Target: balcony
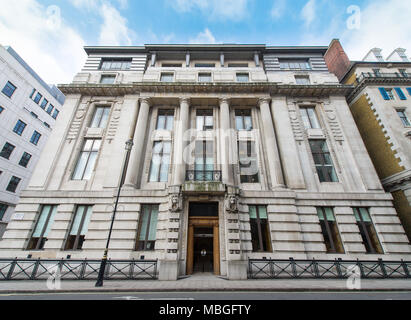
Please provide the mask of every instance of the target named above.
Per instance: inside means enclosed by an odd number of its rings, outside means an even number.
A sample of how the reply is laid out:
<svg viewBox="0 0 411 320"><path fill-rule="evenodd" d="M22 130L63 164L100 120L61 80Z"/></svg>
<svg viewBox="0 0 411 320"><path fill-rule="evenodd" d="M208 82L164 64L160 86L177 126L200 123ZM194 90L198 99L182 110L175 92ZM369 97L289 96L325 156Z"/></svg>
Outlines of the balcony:
<svg viewBox="0 0 411 320"><path fill-rule="evenodd" d="M225 187L222 181L222 171L208 170L201 171L195 170L188 170L186 173L186 181L183 187L183 192L187 194L225 194Z"/></svg>

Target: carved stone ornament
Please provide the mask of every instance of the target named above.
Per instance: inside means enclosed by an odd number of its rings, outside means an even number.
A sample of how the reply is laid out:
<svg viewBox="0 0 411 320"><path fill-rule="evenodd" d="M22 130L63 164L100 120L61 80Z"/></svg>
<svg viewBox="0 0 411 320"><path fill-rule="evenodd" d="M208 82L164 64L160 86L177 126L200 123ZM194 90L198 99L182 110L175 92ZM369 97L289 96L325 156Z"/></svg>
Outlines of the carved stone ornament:
<svg viewBox="0 0 411 320"><path fill-rule="evenodd" d="M226 194L225 201L225 206L226 212L231 213L238 213L238 196L235 194Z"/></svg>
<svg viewBox="0 0 411 320"><path fill-rule="evenodd" d="M182 211L183 207L183 198L182 194L179 189L174 189L172 188L169 193L169 207L171 212L178 212Z"/></svg>

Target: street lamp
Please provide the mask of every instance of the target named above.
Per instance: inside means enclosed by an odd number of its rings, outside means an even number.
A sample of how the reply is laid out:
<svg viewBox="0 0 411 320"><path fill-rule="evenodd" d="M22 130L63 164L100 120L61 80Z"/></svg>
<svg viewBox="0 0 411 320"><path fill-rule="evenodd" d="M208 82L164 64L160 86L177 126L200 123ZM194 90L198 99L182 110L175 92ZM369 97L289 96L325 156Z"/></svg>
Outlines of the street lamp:
<svg viewBox="0 0 411 320"><path fill-rule="evenodd" d="M134 144L132 139L129 139L126 143L126 157L124 163L123 162L122 174L118 191L115 205L110 228L106 246L103 257L101 263L97 281L95 287L103 287L103 282L106 264L107 264L108 250L110 242L113 226L115 219L116 214L120 195L121 189L124 183L127 166L130 155L131 150Z"/></svg>

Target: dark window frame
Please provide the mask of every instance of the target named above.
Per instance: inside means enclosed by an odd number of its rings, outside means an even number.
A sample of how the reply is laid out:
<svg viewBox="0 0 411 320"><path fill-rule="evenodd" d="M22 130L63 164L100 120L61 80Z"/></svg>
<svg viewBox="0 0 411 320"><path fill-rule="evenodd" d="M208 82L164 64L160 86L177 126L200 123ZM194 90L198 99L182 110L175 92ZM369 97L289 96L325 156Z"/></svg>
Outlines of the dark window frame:
<svg viewBox="0 0 411 320"><path fill-rule="evenodd" d="M332 207L317 207L317 213L319 220L325 244L327 249L327 253L344 254L345 252L344 246L341 237L335 215ZM326 208L331 210L333 217L334 221L329 221L325 210ZM322 220L318 213L318 210L321 210L323 216ZM339 241L339 248L337 246Z"/></svg>
<svg viewBox="0 0 411 320"><path fill-rule="evenodd" d="M37 146L42 135L37 131L35 130L33 133L31 138L30 141L32 144Z"/></svg>
<svg viewBox="0 0 411 320"><path fill-rule="evenodd" d="M32 157L32 155L26 152L24 152L19 162L19 165L25 168L27 168L30 161Z"/></svg>
<svg viewBox="0 0 411 320"><path fill-rule="evenodd" d="M27 126L27 124L26 123L19 119L13 129L13 132L20 136L22 135L24 131Z"/></svg>
<svg viewBox="0 0 411 320"><path fill-rule="evenodd" d="M27 250L34 250L36 251L43 250L45 244L48 239L47 237L43 237L47 229L51 219L52 215L56 213L57 209L57 205L43 205L41 208L40 213L27 246ZM40 222L41 217L46 207L50 207L49 211L48 211L46 219L40 233L39 237L33 237Z"/></svg>
<svg viewBox="0 0 411 320"><path fill-rule="evenodd" d="M272 246L271 241L272 241L270 233L270 226L268 216L268 211L266 206L253 205L249 205L250 225L251 230L250 230L252 238L253 252L258 252L262 253L265 252L269 253L272 252ZM266 213L267 217L266 219L262 219L260 213L261 208L265 208ZM266 220L266 236L264 240L263 230L264 224L262 224L262 220ZM256 218L251 218L251 209L253 206L256 210ZM255 220L257 235L253 234L253 229L252 220ZM254 238L257 236L257 239Z"/></svg>
<svg viewBox="0 0 411 320"><path fill-rule="evenodd" d="M320 182L323 183L338 183L339 181L337 173L335 169L334 163L326 140L322 139L310 139L309 142L314 162ZM319 149L322 151L318 153L313 147L313 142L321 142L325 144L327 151L323 151L321 146ZM327 163L326 158L327 160L326 154L330 160L330 164ZM335 176L335 182L333 179L332 172ZM317 159L321 161L317 164ZM331 171L328 170L331 168Z"/></svg>
<svg viewBox="0 0 411 320"><path fill-rule="evenodd" d="M170 126L169 125L171 121L171 127L174 128L174 118L175 114L174 109L160 109L158 112L156 126L156 130L165 130L169 131L166 129ZM160 127L160 117L164 117L165 119L163 128ZM171 131L173 130L172 128Z"/></svg>
<svg viewBox="0 0 411 320"><path fill-rule="evenodd" d="M16 193L16 191L19 185L22 180L22 179L15 176L12 176L6 189L6 191L13 193Z"/></svg>
<svg viewBox="0 0 411 320"><path fill-rule="evenodd" d="M236 130L239 131L251 131L255 128L254 127L252 116L252 112L251 109L236 109L235 112L235 116ZM246 122L245 120L247 117L250 118L251 126L252 127L248 128L246 126ZM242 128L238 128L237 124L237 118L241 118Z"/></svg>
<svg viewBox="0 0 411 320"><path fill-rule="evenodd" d="M3 203L0 203L0 220L1 222L4 217L7 211L9 206Z"/></svg>
<svg viewBox="0 0 411 320"><path fill-rule="evenodd" d="M17 88L14 84L9 81L7 81L6 85L3 87L2 92L3 94L9 98L13 98L12 97L17 89ZM11 94L10 92L11 90Z"/></svg>
<svg viewBox="0 0 411 320"><path fill-rule="evenodd" d="M66 238L66 241L64 247L64 251L81 251L85 240L85 235L81 235L85 222L86 224L86 219L91 217L93 205L77 205L70 227L69 232ZM82 214L81 215L81 218L76 235L71 235L72 230L76 219L78 214ZM89 217L88 216L89 210L91 210ZM81 213L78 211L83 209ZM88 220L87 224L90 222Z"/></svg>
<svg viewBox="0 0 411 320"><path fill-rule="evenodd" d="M150 231L152 214L153 214L153 211L157 211L156 232L157 235L158 220L159 210L159 205L155 204L143 204L141 206L139 218L138 229L137 233L135 251L146 251L146 252L155 250L155 246L156 240L150 240L148 239ZM140 240L141 233L143 225L143 214L147 213L148 215L147 220L147 224L145 232L145 240ZM143 210L147 207L148 211ZM149 247L146 245L150 245Z"/></svg>
<svg viewBox="0 0 411 320"><path fill-rule="evenodd" d="M197 109L196 112L196 129L202 131L209 131L214 129L215 122L214 115L214 110L212 109ZM202 118L203 127L202 128L198 128L198 120ZM211 118L212 120L212 126L206 124L208 118Z"/></svg>
<svg viewBox="0 0 411 320"><path fill-rule="evenodd" d="M8 160L9 160L11 155L15 149L17 147L13 145L7 142L6 142L3 147L2 151L0 152L0 156Z"/></svg>
<svg viewBox="0 0 411 320"><path fill-rule="evenodd" d="M215 168L214 147L214 141L206 140L198 140L196 141L195 152L195 164L194 162L195 169L195 181L212 181L214 168ZM208 170L206 169L209 164L207 164L207 159L212 157L213 161L213 168L212 170ZM199 154L196 153L197 149L197 143L201 143L202 145L202 152L203 153ZM211 149L211 153L207 153L207 146L210 145L210 143L212 147ZM203 164L198 164L196 159L200 159L200 154ZM198 165L202 165L202 170L198 170ZM213 156L211 157L207 157L211 155Z"/></svg>
<svg viewBox="0 0 411 320"><path fill-rule="evenodd" d="M384 254L381 243L379 239L374 225L370 214L368 208L362 207L352 207L357 223L358 228L359 226L360 233L363 240L363 243L366 249L367 253L372 254ZM370 220L366 222L360 209L366 210ZM372 237L372 233L374 233L375 237Z"/></svg>
<svg viewBox="0 0 411 320"><path fill-rule="evenodd" d="M172 145L171 141L155 141L153 147L152 159L151 161L148 179L149 182L164 182L168 182L169 177L169 173L171 161ZM157 155L161 160L158 171L157 176L155 180L151 180L152 171L154 167L154 165L153 161L154 155ZM161 178L161 174L163 171L164 162L163 161L164 157L168 155L169 157L169 163L167 164L167 179L166 181L162 181ZM165 153L164 151L164 147L165 143L170 145L169 147L170 153ZM160 144L162 145L160 153L154 153L155 149L156 151L156 146L158 145Z"/></svg>
<svg viewBox="0 0 411 320"><path fill-rule="evenodd" d="M398 109L396 110L397 114L402 122L403 126L406 127L410 127L411 125L411 124L405 112L405 109Z"/></svg>
<svg viewBox="0 0 411 320"><path fill-rule="evenodd" d="M103 70L104 71L109 70L124 71L131 70L132 58L103 58L100 63L99 70ZM118 68L113 67L113 64L119 64L120 62L121 66Z"/></svg>

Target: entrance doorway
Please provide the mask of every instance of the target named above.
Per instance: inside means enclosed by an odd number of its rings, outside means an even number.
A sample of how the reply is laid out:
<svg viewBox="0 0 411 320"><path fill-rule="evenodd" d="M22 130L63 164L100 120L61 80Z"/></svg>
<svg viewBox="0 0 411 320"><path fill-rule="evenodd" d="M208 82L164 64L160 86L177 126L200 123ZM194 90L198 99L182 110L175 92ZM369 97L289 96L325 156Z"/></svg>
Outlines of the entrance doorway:
<svg viewBox="0 0 411 320"><path fill-rule="evenodd" d="M190 203L188 234L187 259L187 274L190 275L194 273L205 272L214 273L216 276L220 274L219 226L218 211L218 203Z"/></svg>

